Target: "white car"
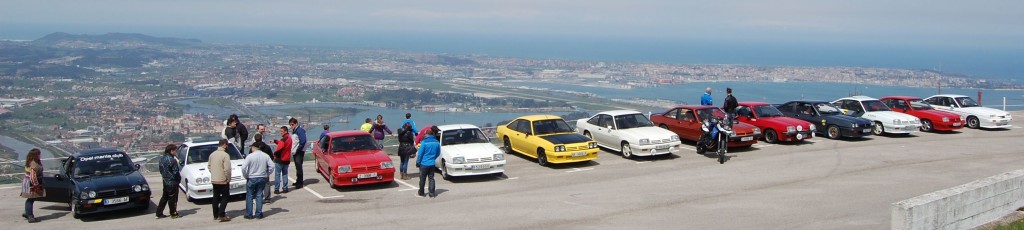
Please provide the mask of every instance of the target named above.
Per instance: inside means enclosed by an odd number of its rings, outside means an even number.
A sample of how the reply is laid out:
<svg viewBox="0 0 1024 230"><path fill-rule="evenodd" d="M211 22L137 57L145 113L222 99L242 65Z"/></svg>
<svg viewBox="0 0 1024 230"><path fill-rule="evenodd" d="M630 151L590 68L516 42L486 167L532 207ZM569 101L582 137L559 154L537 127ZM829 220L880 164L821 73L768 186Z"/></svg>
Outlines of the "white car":
<svg viewBox="0 0 1024 230"><path fill-rule="evenodd" d="M901 134L908 134L919 131L921 124L920 120L916 117L907 114L895 112L884 103L877 99L865 96L852 96L839 99L831 103L841 109L847 115L865 118L873 121L873 126L872 131L874 135L880 135L884 133Z"/></svg>
<svg viewBox="0 0 1024 230"><path fill-rule="evenodd" d="M966 120L966 126L970 128L1009 128L1013 126L1009 123L1013 120L1011 116L1008 112L1002 110L980 106L977 102L969 97L962 95L942 94L944 95L934 95L923 100L933 106L935 109L952 112L960 115L962 120Z"/></svg>
<svg viewBox="0 0 1024 230"><path fill-rule="evenodd" d="M577 120L576 128L577 132L594 140L598 145L621 152L624 158L630 158L634 156L650 156L677 153L681 151L681 142L678 135L668 130L654 126L647 116L637 111L626 110L603 111L589 118Z"/></svg>
<svg viewBox="0 0 1024 230"><path fill-rule="evenodd" d="M479 127L467 124L439 125L440 134L439 140L441 145L441 151L435 165L440 169L444 179L450 179L454 176L464 176L494 174L503 174L506 162L503 151L490 142L489 138L485 135Z"/></svg>
<svg viewBox="0 0 1024 230"><path fill-rule="evenodd" d="M208 165L209 156L218 148L218 141L193 142L189 141L184 143L179 146L177 158L182 167L180 173L182 180L179 186L185 194L188 200L203 199L212 198L212 187ZM242 176L241 167L244 160L243 156L237 151L233 144L229 144L227 151L231 159L232 175L230 183L230 195L246 194L246 180Z"/></svg>

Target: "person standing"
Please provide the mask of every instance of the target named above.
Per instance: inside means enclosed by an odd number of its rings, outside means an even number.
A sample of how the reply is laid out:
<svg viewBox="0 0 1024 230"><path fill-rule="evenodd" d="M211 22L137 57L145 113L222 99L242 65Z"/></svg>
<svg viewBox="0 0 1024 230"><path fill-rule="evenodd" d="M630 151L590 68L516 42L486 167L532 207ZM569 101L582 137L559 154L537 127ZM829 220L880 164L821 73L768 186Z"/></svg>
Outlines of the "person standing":
<svg viewBox="0 0 1024 230"><path fill-rule="evenodd" d="M159 161L159 169L162 177L163 187L161 196L156 211L156 218L159 219L167 217L163 212L165 206L169 208L170 218L175 219L180 217L177 211L178 190L178 185L180 182L180 166L176 157L177 153L177 146L170 144L165 147L164 155Z"/></svg>
<svg viewBox="0 0 1024 230"><path fill-rule="evenodd" d="M322 140L323 138L324 137L328 135L329 133L330 126L326 124L323 126L324 131L320 134L316 140Z"/></svg>
<svg viewBox="0 0 1024 230"><path fill-rule="evenodd" d="M213 189L212 206L215 220L222 222L226 222L232 220L226 214L226 209L230 193L231 167L230 157L226 150L229 147L228 140L221 138L218 149L209 155L208 168L210 173Z"/></svg>
<svg viewBox="0 0 1024 230"><path fill-rule="evenodd" d="M365 121L365 123L360 126L360 130L364 131L365 132L371 133L371 128L372 130L373 125L370 118L366 118Z"/></svg>
<svg viewBox="0 0 1024 230"><path fill-rule="evenodd" d="M298 124L298 120L294 118L289 119L289 124L293 130L292 135L293 139L292 148L292 154L293 152L292 160L295 166L296 182L292 184L298 189L302 188L304 184L302 183L304 182L302 164L304 160L305 150L305 146L307 142L307 138L306 133L303 127Z"/></svg>
<svg viewBox="0 0 1024 230"><path fill-rule="evenodd" d="M411 114L406 112L405 117L406 118L403 122L402 127L406 126L404 125L406 124L410 124L411 126L411 130L414 134L418 132L418 129L415 122L411 119Z"/></svg>
<svg viewBox="0 0 1024 230"><path fill-rule="evenodd" d="M701 98L700 103L702 105L711 106L713 105L712 94L712 89L711 87L707 87L704 94Z"/></svg>
<svg viewBox="0 0 1024 230"><path fill-rule="evenodd" d="M34 215L32 211L35 200L46 196L43 181L43 167L41 163L41 150L34 148L27 153L25 161L25 169L22 183L20 196L26 199L22 216L24 218L30 223L40 222Z"/></svg>
<svg viewBox="0 0 1024 230"><path fill-rule="evenodd" d="M229 117L225 122L225 127L222 133L222 139L226 139L230 143L236 148L240 147L239 146L239 142L237 142L238 137L238 133L236 127L237 122ZM239 149L239 153L243 150Z"/></svg>
<svg viewBox="0 0 1024 230"><path fill-rule="evenodd" d="M403 180L407 180L409 179L407 174L408 162L411 156L413 156L417 151L414 141L415 132L413 129L412 124L408 123L404 123L402 128L398 129L398 137L399 143L398 154L400 158L400 178Z"/></svg>
<svg viewBox="0 0 1024 230"><path fill-rule="evenodd" d="M418 195L421 197L428 195L432 198L436 196L435 188L434 171L436 170L435 163L436 159L439 155L440 151L440 142L435 138L439 130L435 125L429 130L427 135L420 144L420 147L416 153L420 158L417 165L419 165L420 175ZM428 179L429 181L429 194L424 194L424 186Z"/></svg>
<svg viewBox="0 0 1024 230"><path fill-rule="evenodd" d="M371 130L374 137L377 142L379 148L383 148L383 140L385 137L385 132L393 136L395 135L392 132L388 127L383 120L383 115L377 115L377 120L373 124Z"/></svg>
<svg viewBox="0 0 1024 230"><path fill-rule="evenodd" d="M277 147L274 153L274 159L277 164L275 170L274 194L280 194L283 186L283 193L288 193L288 187L287 183L288 177L288 167L290 163L291 153L292 139L287 126L282 126L279 130L282 139L274 141Z"/></svg>
<svg viewBox="0 0 1024 230"><path fill-rule="evenodd" d="M731 127L736 116L736 108L738 107L738 103L735 97L733 96L731 87L726 89L727 95L724 104L722 108L726 113L726 119L728 123Z"/></svg>
<svg viewBox="0 0 1024 230"><path fill-rule="evenodd" d="M243 177L247 180L246 205L244 219L262 219L264 216L262 211L262 207L264 200L264 190L266 186L269 174L275 167L270 157L264 152L261 149L262 142L255 142L250 148L250 154L246 156L242 168ZM255 210L253 207L255 204Z"/></svg>
<svg viewBox="0 0 1024 230"><path fill-rule="evenodd" d="M273 153L273 149L263 141L264 134L260 132L254 135L254 142L252 146L256 147L270 158L272 162L274 158ZM263 201L266 205L270 203L271 193L271 189L270 174L274 174L274 167L268 173L266 185L264 189ZM257 126L259 131L261 127L265 133L264 125L261 124Z"/></svg>
<svg viewBox="0 0 1024 230"><path fill-rule="evenodd" d="M236 124L234 126L236 133L237 133L236 138L236 142L239 146L235 146L239 149L239 151L243 156L247 153L243 150L246 150L246 143L249 137L249 133L246 126L240 121L237 115L233 114L228 117L234 120Z"/></svg>

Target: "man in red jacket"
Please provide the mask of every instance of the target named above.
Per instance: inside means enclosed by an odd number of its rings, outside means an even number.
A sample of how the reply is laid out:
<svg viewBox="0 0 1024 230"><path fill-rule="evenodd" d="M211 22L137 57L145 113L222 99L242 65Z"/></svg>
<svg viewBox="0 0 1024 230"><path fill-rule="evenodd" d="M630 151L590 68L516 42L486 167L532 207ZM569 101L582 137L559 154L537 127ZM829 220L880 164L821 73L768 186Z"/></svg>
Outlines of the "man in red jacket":
<svg viewBox="0 0 1024 230"><path fill-rule="evenodd" d="M282 126L279 131L281 134L281 140L274 140L276 147L274 154L274 162L276 163L274 187L274 194L280 194L282 191L281 187L283 187L283 192L288 193L288 167L290 163L292 142L288 126Z"/></svg>

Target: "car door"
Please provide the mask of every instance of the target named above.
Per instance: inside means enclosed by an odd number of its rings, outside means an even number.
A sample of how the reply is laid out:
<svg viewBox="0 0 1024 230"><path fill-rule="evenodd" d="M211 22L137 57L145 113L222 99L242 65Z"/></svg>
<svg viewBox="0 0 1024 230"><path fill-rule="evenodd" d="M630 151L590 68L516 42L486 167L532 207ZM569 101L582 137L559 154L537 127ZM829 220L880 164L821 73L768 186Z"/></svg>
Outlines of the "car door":
<svg viewBox="0 0 1024 230"><path fill-rule="evenodd" d="M535 157L537 156L536 150L540 143L548 142L541 138L534 135L534 131L533 122L527 120L523 120L518 124L517 133L518 137L516 139L521 141L513 146L515 148L528 155Z"/></svg>
<svg viewBox="0 0 1024 230"><path fill-rule="evenodd" d="M690 140L697 140L703 132L701 128L701 122L697 116L696 111L688 109L680 109L678 119L680 123L679 131L677 132L680 136Z"/></svg>
<svg viewBox="0 0 1024 230"><path fill-rule="evenodd" d="M56 174L48 175L43 176L43 185L46 196L41 198L37 198L36 200L47 202L70 203L70 193L74 184L70 175L71 162L73 157L68 157L61 161L62 164Z"/></svg>
<svg viewBox="0 0 1024 230"><path fill-rule="evenodd" d="M615 134L616 130L615 124L612 116L605 114L601 114L598 123L597 132L593 134L596 141L606 146L614 148L617 146L618 141L615 140L617 135Z"/></svg>
<svg viewBox="0 0 1024 230"><path fill-rule="evenodd" d="M318 140L314 146L319 149L314 151L315 155L316 164L318 164L318 169L329 169L331 168L327 161L327 156L330 152L330 147L331 140L330 136L325 136L320 140Z"/></svg>
<svg viewBox="0 0 1024 230"><path fill-rule="evenodd" d="M750 107L744 106L738 106L736 109L737 115L737 119L741 122L752 124L756 123L757 116L756 115Z"/></svg>
<svg viewBox="0 0 1024 230"><path fill-rule="evenodd" d="M952 107L951 102L956 103L952 101L954 100L949 100L952 98L941 96L935 96L937 97L932 97L927 99L926 102L932 105L935 109L947 111L952 111Z"/></svg>
<svg viewBox="0 0 1024 230"><path fill-rule="evenodd" d="M681 109L677 109L670 110L663 114L663 117L668 118L663 120L663 125L665 125L667 129L673 132L681 135L682 123L678 116Z"/></svg>

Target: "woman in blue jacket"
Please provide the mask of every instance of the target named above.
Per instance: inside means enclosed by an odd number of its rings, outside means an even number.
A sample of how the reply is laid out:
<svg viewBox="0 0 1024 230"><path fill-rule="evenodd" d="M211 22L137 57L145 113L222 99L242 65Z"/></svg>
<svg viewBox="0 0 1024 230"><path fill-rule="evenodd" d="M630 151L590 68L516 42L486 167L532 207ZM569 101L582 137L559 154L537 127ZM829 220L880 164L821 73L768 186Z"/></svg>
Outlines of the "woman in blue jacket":
<svg viewBox="0 0 1024 230"><path fill-rule="evenodd" d="M427 196L424 192L424 186L426 181L429 180L429 195L431 198L436 197L435 189L434 170L436 169L435 162L440 152L440 143L436 137L438 134L439 130L435 125L428 131L427 135L420 144L420 147L417 151L417 155L421 157L417 162L420 172L419 188L418 195L422 197Z"/></svg>

